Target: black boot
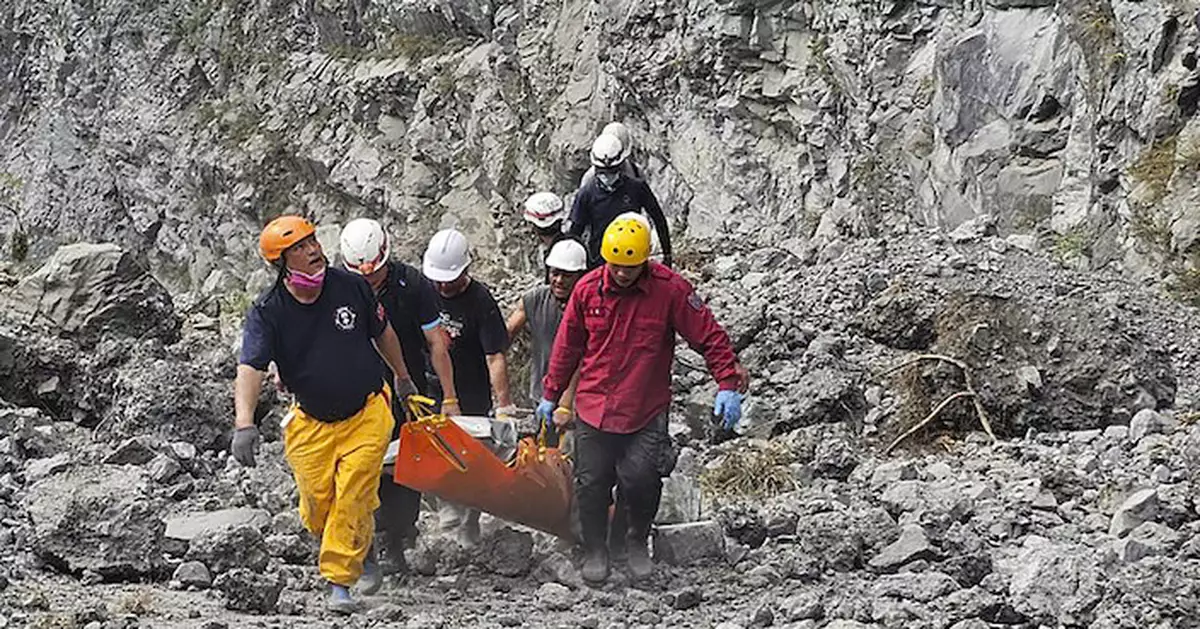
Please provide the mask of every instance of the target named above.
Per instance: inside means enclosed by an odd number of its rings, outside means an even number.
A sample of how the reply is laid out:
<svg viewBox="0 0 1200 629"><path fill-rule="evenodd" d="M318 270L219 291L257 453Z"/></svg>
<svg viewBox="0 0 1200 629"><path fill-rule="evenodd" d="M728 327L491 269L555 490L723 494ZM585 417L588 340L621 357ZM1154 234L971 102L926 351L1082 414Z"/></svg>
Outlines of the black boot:
<svg viewBox="0 0 1200 629"><path fill-rule="evenodd" d="M603 545L597 545L593 547L587 548L581 572L582 577L588 584L597 585L604 583L609 575L609 560L607 548Z"/></svg>
<svg viewBox="0 0 1200 629"><path fill-rule="evenodd" d="M634 523L629 528L627 540L627 565L629 573L635 582L649 578L653 573L653 567L648 548L649 524Z"/></svg>
<svg viewBox="0 0 1200 629"><path fill-rule="evenodd" d="M609 527L608 540L608 548L610 560L615 564L624 563L627 559L627 537L629 532L627 508L618 494L615 504L612 520Z"/></svg>

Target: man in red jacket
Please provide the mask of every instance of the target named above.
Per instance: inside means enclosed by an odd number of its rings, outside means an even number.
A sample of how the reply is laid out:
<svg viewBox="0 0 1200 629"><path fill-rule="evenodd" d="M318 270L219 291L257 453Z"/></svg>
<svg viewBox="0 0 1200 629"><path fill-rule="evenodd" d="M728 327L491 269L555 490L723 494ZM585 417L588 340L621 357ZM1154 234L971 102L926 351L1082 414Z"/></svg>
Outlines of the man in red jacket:
<svg viewBox="0 0 1200 629"><path fill-rule="evenodd" d="M729 338L687 280L667 267L650 261L651 236L646 225L636 219L617 219L606 228L600 250L606 264L586 275L576 285L569 300L552 351L537 412L540 421L548 421L577 368L582 363L575 400L578 422L575 446L575 483L581 529L586 553L581 576L595 584L608 577L607 517L614 484L628 505L628 567L634 579L643 579L653 573L646 541L662 495L661 467L670 447L666 421L671 400L670 382L676 331L704 356L711 374L719 384L715 412L730 427L740 418L741 395L749 384L746 372L739 364Z"/></svg>

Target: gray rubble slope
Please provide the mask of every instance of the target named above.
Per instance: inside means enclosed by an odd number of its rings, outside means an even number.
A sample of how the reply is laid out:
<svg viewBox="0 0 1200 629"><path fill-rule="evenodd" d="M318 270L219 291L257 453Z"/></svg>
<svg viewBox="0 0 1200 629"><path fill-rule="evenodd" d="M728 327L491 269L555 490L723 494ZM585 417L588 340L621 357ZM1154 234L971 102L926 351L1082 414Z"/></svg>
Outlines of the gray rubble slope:
<svg viewBox="0 0 1200 629"><path fill-rule="evenodd" d="M621 574L598 591L583 586L569 549L548 538L488 522L485 543L474 552L428 534L408 555L414 573L367 599L368 611L336 626L881 627L1185 627L1200 606L1191 577L1200 566L1200 519L1194 498L1200 442L1194 396L1200 337L1191 327L1192 309L1119 277L1082 273L988 235L954 239L923 231L850 242L835 260L767 248L701 256L684 267L729 326L755 379L748 409L748 436L711 446L707 428L712 390L699 357L683 349L675 371L678 400L672 431L685 452L664 499L670 507L655 537L659 573L651 583L633 588ZM4 365L22 364L48 347L59 361L39 364L38 378L58 381L54 389L27 378L3 395L60 400L44 409L5 403L0 413L0 550L5 568L0 615L17 623L184 628L202 623L335 626L322 609L314 546L296 518L294 489L272 422L281 412L269 395L263 405L267 438L259 468L241 468L224 452L234 328L193 324L204 316L191 315L175 343L120 335L118 325L103 325L108 368L136 388L94 389L95 351L68 329L6 322ZM898 378L880 374L916 351L950 351L967 362L1001 440L992 444L966 407L948 415L888 457L880 451L912 418L904 410L960 384L935 368ZM985 294L1022 318L965 343L939 323L947 311L962 320L958 299ZM783 492L739 496L713 486L711 479L734 460L764 460L758 469ZM1048 403L1085 364L1095 364L1095 387L1070 389L1081 412L1061 413ZM206 387L192 416L165 414L176 389L154 387L188 373L180 388ZM1014 366L1035 368L1042 384L1014 389ZM147 282L137 273L114 281ZM85 400L98 415L78 414ZM741 478L752 490L763 478Z"/></svg>

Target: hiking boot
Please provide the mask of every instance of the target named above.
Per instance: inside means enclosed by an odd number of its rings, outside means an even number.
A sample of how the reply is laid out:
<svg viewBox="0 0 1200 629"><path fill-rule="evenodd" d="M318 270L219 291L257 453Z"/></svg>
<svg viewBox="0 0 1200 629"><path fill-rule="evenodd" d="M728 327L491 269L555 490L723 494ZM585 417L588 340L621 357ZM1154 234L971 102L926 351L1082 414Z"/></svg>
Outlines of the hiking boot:
<svg viewBox="0 0 1200 629"><path fill-rule="evenodd" d="M601 584L609 577L609 561L606 547L600 546L588 550L585 557L581 570L581 576L587 583L595 585Z"/></svg>
<svg viewBox="0 0 1200 629"><path fill-rule="evenodd" d="M628 550L627 565L630 575L634 581L640 581L649 578L653 573L653 565L649 555L646 537L638 537L628 541Z"/></svg>
<svg viewBox="0 0 1200 629"><path fill-rule="evenodd" d="M628 552L626 536L620 532L613 531L608 542L608 549L610 561L615 564L621 564L626 562L628 558Z"/></svg>
<svg viewBox="0 0 1200 629"><path fill-rule="evenodd" d="M352 599L349 589L345 586L330 583L330 595L327 601L327 608L332 612L343 615L348 615L354 613L358 608L357 602Z"/></svg>
<svg viewBox="0 0 1200 629"><path fill-rule="evenodd" d="M372 548L364 560L363 571L359 579L358 584L361 593L365 595L373 595L379 591L383 582L383 576L381 568L376 556L376 551Z"/></svg>

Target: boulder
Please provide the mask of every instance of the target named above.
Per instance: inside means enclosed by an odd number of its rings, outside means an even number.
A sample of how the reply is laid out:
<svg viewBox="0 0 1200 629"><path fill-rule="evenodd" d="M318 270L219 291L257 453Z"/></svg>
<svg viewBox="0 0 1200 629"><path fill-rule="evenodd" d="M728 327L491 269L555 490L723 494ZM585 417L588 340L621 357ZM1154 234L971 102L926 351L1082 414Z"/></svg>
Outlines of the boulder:
<svg viewBox="0 0 1200 629"><path fill-rule="evenodd" d="M168 291L128 252L113 244L78 243L60 247L40 269L17 284L8 302L12 317L27 322L51 322L61 335L94 338L104 334L116 334L137 339L156 337L168 342L178 339L181 324Z"/></svg>
<svg viewBox="0 0 1200 629"><path fill-rule="evenodd" d="M220 574L235 568L245 568L257 572L265 570L269 562L270 552L259 529L246 525L231 528L209 531L191 540L186 556L187 560L204 562L214 574Z"/></svg>
<svg viewBox="0 0 1200 629"><path fill-rule="evenodd" d="M189 561L181 564L176 569L172 576L172 580L185 587L195 587L205 589L212 585L212 576L209 570L203 563L196 561Z"/></svg>
<svg viewBox="0 0 1200 629"><path fill-rule="evenodd" d="M1154 520L1158 513L1159 505L1158 492L1154 489L1144 489L1135 492L1123 501L1112 517L1109 532L1113 537L1121 537L1133 530L1144 522Z"/></svg>
<svg viewBox="0 0 1200 629"><path fill-rule="evenodd" d="M265 614L274 612L285 583L284 577L277 573L251 570L246 568L236 568L218 576L213 583L213 588L224 594L224 606L230 610Z"/></svg>
<svg viewBox="0 0 1200 629"><path fill-rule="evenodd" d="M1033 619L1052 624L1075 625L1100 599L1103 592L1102 574L1097 554L1093 549L1077 544L1051 542L1044 538L1030 536L1021 551L1010 565L1009 598L1015 610Z"/></svg>
<svg viewBox="0 0 1200 629"><path fill-rule="evenodd" d="M531 533L515 530L507 526L487 536L480 547L482 563L489 571L503 576L514 577L523 575L529 572L532 564L533 540Z"/></svg>
<svg viewBox="0 0 1200 629"><path fill-rule="evenodd" d="M656 527L654 535L654 559L670 564L680 566L693 565L713 561L724 556L725 548L723 531L720 524L711 520L698 522Z"/></svg>
<svg viewBox="0 0 1200 629"><path fill-rule="evenodd" d="M958 582L948 575L938 572L920 572L922 573L886 575L879 578L872 589L872 596L877 598L888 597L927 603L960 589Z"/></svg>
<svg viewBox="0 0 1200 629"><path fill-rule="evenodd" d="M540 608L549 611L565 611L570 609L574 603L571 591L568 587L557 583L545 583L538 588L535 595Z"/></svg>
<svg viewBox="0 0 1200 629"><path fill-rule="evenodd" d="M885 572L891 572L912 561L933 559L936 554L936 549L930 542L923 528L915 523L902 528L900 538L883 549L869 561L869 565L872 569Z"/></svg>
<svg viewBox="0 0 1200 629"><path fill-rule="evenodd" d="M37 482L27 491L26 506L34 526L32 549L46 562L72 574L93 573L108 581L130 580L159 576L165 569L162 561L165 524L159 517L162 508L147 492L148 479L136 468L101 465L92 467L76 467Z"/></svg>
<svg viewBox="0 0 1200 629"><path fill-rule="evenodd" d="M165 537L188 542L207 533L226 530L246 525L262 530L272 522L270 514L263 509L234 508L208 512L182 515L166 519Z"/></svg>
<svg viewBox="0 0 1200 629"><path fill-rule="evenodd" d="M1137 442L1149 434L1157 434L1168 433L1174 429L1177 423L1173 418L1151 409L1142 409L1136 413L1130 421L1128 437L1132 442Z"/></svg>

